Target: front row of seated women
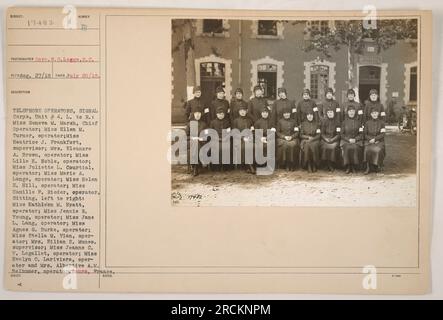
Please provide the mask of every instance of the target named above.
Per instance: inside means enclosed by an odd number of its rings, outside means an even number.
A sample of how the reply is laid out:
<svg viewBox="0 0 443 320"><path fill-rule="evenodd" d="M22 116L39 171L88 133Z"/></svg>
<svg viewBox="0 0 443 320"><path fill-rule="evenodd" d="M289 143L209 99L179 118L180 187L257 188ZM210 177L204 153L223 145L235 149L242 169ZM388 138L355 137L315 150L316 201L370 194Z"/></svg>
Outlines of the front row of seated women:
<svg viewBox="0 0 443 320"><path fill-rule="evenodd" d="M344 119L340 122L340 117L333 108L326 109L326 116L321 120L316 119L313 112L307 112L299 125L291 112L290 108L283 110L281 119L277 120L277 125L275 129L270 118L271 113L268 107L262 108L261 117L254 122L247 115L247 107L242 107L238 110L239 116L232 122L231 126L241 131L245 129L263 129L263 135L261 141L265 155L267 151L267 130L275 131L276 147L276 162L278 168L286 168L289 172L299 167L305 168L309 173L317 171L320 165L324 164L326 169L333 172L342 162L347 174L357 171L364 163L364 174L375 172L382 168L385 155L385 145L384 141L385 129L384 121L380 119L379 110L375 108L368 110L371 118L364 124L358 119L357 112L354 106L348 106ZM212 120L209 127L218 131L221 138L221 131L226 129L230 130L229 122L223 120L226 116L221 108L216 111L217 115L216 119ZM246 139L241 139L241 162L248 173L255 173L254 166L244 161ZM208 128L201 119L202 111L195 109L190 118L199 122L198 131ZM198 174L198 165L194 165L192 171L194 175ZM205 143L199 138L199 146Z"/></svg>

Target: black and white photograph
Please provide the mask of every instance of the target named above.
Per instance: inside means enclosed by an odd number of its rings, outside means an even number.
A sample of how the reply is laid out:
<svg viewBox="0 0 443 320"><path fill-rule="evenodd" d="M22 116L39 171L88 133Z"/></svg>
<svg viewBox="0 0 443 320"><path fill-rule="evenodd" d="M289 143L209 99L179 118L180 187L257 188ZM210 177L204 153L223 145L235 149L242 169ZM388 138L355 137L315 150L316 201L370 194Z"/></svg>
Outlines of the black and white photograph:
<svg viewBox="0 0 443 320"><path fill-rule="evenodd" d="M171 121L174 143L181 139L182 148L174 147L171 165L172 177L172 204L180 206L315 206L415 207L417 197L417 117L419 105L419 70L418 19L390 19L330 20L238 20L212 19L172 19L172 98ZM240 132L239 139L235 142L235 134Z"/></svg>

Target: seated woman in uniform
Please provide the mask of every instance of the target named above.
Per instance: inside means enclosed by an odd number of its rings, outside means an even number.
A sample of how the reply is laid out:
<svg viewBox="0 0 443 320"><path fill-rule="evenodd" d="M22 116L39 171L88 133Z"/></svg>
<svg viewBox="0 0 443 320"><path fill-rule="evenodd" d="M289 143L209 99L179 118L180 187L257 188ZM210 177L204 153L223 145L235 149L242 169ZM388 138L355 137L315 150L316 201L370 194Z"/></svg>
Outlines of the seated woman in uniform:
<svg viewBox="0 0 443 320"><path fill-rule="evenodd" d="M273 125L273 120L270 116L270 108L268 107L263 107L263 109L261 113L261 118L255 121L254 126L254 130L262 130L262 136L261 141L257 141L262 145L262 153L264 157L267 156L267 142L268 144L267 135L267 130L271 130L275 131L275 129ZM262 166L266 166L266 163L261 163L260 165ZM256 163L257 167L259 164L257 160Z"/></svg>
<svg viewBox="0 0 443 320"><path fill-rule="evenodd" d="M379 118L379 112L378 108L373 108L368 110L371 118L365 123L364 130L364 162L366 163L366 167L365 174L368 174L372 171L377 171L382 168L385 155L385 146L384 137L386 131L384 121Z"/></svg>
<svg viewBox="0 0 443 320"><path fill-rule="evenodd" d="M341 130L341 138L340 145L342 150L343 162L346 169L346 173L348 174L355 171L360 165L362 148L363 144L363 128L361 125L361 121L357 114L358 111L355 105L349 104L346 111L345 119L342 123Z"/></svg>
<svg viewBox="0 0 443 320"><path fill-rule="evenodd" d="M252 131L254 128L251 118L247 115L248 111L248 107L243 105L239 107L239 117L233 120L232 125L232 129L237 129L241 132L246 129L251 130L251 136L242 136L240 142L240 149L234 142L233 149L233 163L236 165L241 163L245 169L249 173L255 173L253 158L253 144L254 144ZM252 159L246 158L246 150L252 151ZM247 142L252 148L246 148ZM234 141L236 140L234 134Z"/></svg>
<svg viewBox="0 0 443 320"><path fill-rule="evenodd" d="M193 176L197 176L199 173L199 167L201 163L199 159L199 153L200 149L205 143L205 139L199 135L207 130L207 126L206 122L202 118L203 111L202 106L196 105L192 105L191 108L190 120L189 121L186 128L186 132L188 139L188 173L192 173Z"/></svg>
<svg viewBox="0 0 443 320"><path fill-rule="evenodd" d="M300 130L301 144L301 151L303 158L303 166L308 168L307 169L309 173L317 171L317 167L319 162L320 156L320 140L321 130L318 123L314 118L314 112L306 112L306 119L302 122Z"/></svg>
<svg viewBox="0 0 443 320"><path fill-rule="evenodd" d="M219 161L219 165L220 171L224 171L224 166L222 160L223 154L230 154L230 144L227 144L229 138L223 138L223 132L225 131L230 132L230 121L228 117L225 113L225 109L220 105L216 110L216 118L212 120L210 124L210 128L214 129L217 133L219 138L219 157L218 155Z"/></svg>
<svg viewBox="0 0 443 320"><path fill-rule="evenodd" d="M280 167L286 167L286 170L291 171L295 169L298 163L299 153L299 129L296 124L296 120L293 118L291 116L292 111L290 106L286 106L282 111L283 118L279 119L277 123L277 162Z"/></svg>
<svg viewBox="0 0 443 320"><path fill-rule="evenodd" d="M324 110L325 114L325 118L322 119L321 128L321 160L326 162L328 169L332 172L335 170L337 153L338 148L340 139L340 134L341 126L336 109L335 105L326 105Z"/></svg>

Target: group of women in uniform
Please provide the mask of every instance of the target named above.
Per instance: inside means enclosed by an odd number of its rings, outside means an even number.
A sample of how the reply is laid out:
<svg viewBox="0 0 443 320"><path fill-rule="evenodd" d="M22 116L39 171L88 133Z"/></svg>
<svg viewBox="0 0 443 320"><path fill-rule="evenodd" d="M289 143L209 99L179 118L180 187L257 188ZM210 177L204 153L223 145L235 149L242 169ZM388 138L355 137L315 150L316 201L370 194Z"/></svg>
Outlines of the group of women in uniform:
<svg viewBox="0 0 443 320"><path fill-rule="evenodd" d="M236 89L233 99L229 103L225 98L225 93L222 87L216 88L216 97L209 106L204 105L201 99L201 90L198 86L194 88L194 98L185 103L185 112L189 122L193 120L198 122L198 133L210 127L218 132L221 144L223 130L263 129L263 136L260 141L266 153L268 129L275 133L276 145L276 159L277 167L292 171L298 168L303 168L310 172L315 172L323 164L327 170L332 171L343 165L347 174L363 168L365 174L378 171L383 167L383 161L386 153L384 140L385 134L385 114L383 105L379 101L378 92L374 89L370 91L369 100L363 105L355 101L355 92L350 88L347 93L347 101L340 105L334 98L334 91L330 88L326 91L324 103L317 105L311 97L309 88L303 91L302 98L297 104L287 98L286 88L278 88L278 98L271 106L263 96L263 89L257 85L253 91L253 96L248 102L243 99L243 92L241 88ZM254 162L247 164L243 156L240 162L249 173L255 173ZM190 127L188 123L187 129L188 139L199 139L199 147L206 142L200 137L190 137ZM240 152L244 155L246 139L242 139ZM193 175L197 175L199 165L191 165ZM219 165L222 170L226 165Z"/></svg>

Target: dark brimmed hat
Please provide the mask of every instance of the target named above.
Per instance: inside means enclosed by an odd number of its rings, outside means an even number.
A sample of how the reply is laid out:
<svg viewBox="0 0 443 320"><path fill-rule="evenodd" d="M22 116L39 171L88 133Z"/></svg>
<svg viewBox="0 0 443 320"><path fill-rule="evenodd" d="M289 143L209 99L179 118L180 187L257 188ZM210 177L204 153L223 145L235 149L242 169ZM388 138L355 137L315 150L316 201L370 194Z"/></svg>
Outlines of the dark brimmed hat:
<svg viewBox="0 0 443 320"><path fill-rule="evenodd" d="M242 104L240 105L238 110L248 110L248 108L247 104Z"/></svg>
<svg viewBox="0 0 443 320"><path fill-rule="evenodd" d="M193 89L193 93L196 93L194 92L200 91L201 93L201 87L199 86L195 86Z"/></svg>
<svg viewBox="0 0 443 320"><path fill-rule="evenodd" d="M203 113L203 107L201 105L197 104L192 104L191 109L191 113L193 113L198 112Z"/></svg>
<svg viewBox="0 0 443 320"><path fill-rule="evenodd" d="M311 95L310 90L306 88L306 89L303 90L302 95L306 93L309 93L307 94Z"/></svg>
<svg viewBox="0 0 443 320"><path fill-rule="evenodd" d="M253 93L254 92L259 89L262 90L262 87L259 85L255 85L253 89Z"/></svg>
<svg viewBox="0 0 443 320"><path fill-rule="evenodd" d="M369 95L376 94L378 95L378 91L375 89L371 89L369 93Z"/></svg>
<svg viewBox="0 0 443 320"><path fill-rule="evenodd" d="M330 92L330 93L334 94L334 92L332 88L328 88L325 93L326 94Z"/></svg>
<svg viewBox="0 0 443 320"><path fill-rule="evenodd" d="M278 94L282 93L283 91L286 95L287 93L287 92L286 88L280 87L282 88L278 88Z"/></svg>
<svg viewBox="0 0 443 320"><path fill-rule="evenodd" d="M217 87L215 93L216 91L216 94L220 92L224 92L223 93L225 92L223 88L224 87L219 86Z"/></svg>
<svg viewBox="0 0 443 320"><path fill-rule="evenodd" d="M242 88L237 88L234 93L235 95L237 92L241 92L239 93L243 94L243 92Z"/></svg>
<svg viewBox="0 0 443 320"><path fill-rule="evenodd" d="M379 113L380 113L380 111L377 105L374 105L370 107L369 110L369 114L370 114L375 111Z"/></svg>
<svg viewBox="0 0 443 320"><path fill-rule="evenodd" d="M347 94L347 95L352 94L355 96L355 92L354 89L350 88L352 89L348 89Z"/></svg>
<svg viewBox="0 0 443 320"><path fill-rule="evenodd" d="M346 112L350 110L356 110L356 107L353 105L351 104L347 106L347 108Z"/></svg>
<svg viewBox="0 0 443 320"><path fill-rule="evenodd" d="M216 113L225 113L224 107L222 106L218 106L216 109Z"/></svg>

